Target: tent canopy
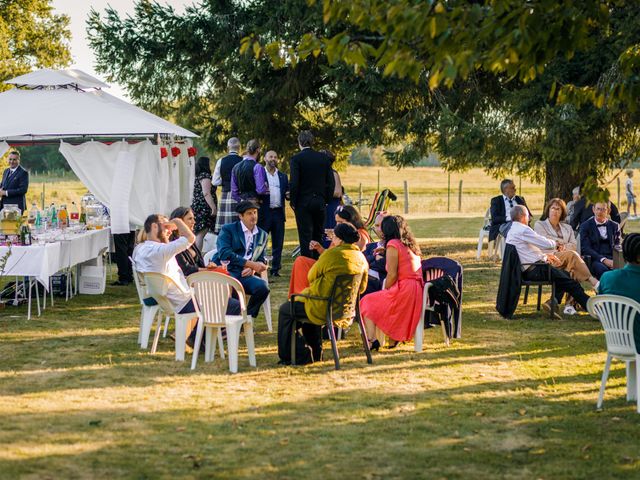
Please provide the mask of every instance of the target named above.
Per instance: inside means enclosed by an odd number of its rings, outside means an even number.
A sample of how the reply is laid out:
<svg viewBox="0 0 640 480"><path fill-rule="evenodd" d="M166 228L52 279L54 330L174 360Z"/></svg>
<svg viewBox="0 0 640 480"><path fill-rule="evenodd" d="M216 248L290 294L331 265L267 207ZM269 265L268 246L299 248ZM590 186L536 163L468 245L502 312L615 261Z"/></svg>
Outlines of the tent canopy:
<svg viewBox="0 0 640 480"><path fill-rule="evenodd" d="M0 116L0 141L15 142L80 137L147 137L159 134L183 137L198 137L194 133L98 89L106 84L78 70L39 70L10 80L5 83L28 87L28 89L15 88L0 94L0 111L13 113ZM85 91L81 88L92 88Z"/></svg>

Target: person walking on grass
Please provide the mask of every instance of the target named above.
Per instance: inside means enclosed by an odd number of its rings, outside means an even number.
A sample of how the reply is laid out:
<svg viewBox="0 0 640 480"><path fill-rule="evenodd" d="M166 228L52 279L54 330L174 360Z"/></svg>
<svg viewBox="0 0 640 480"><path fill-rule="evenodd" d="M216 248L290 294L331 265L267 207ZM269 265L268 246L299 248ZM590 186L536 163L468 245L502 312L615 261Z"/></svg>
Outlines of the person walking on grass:
<svg viewBox="0 0 640 480"><path fill-rule="evenodd" d="M637 219L637 208L636 195L633 190L633 180L632 180L634 172L633 169L628 169L626 172L628 178L627 179L625 185L625 189L627 200L627 213L630 219ZM633 206L633 215L630 214L631 210L631 206Z"/></svg>

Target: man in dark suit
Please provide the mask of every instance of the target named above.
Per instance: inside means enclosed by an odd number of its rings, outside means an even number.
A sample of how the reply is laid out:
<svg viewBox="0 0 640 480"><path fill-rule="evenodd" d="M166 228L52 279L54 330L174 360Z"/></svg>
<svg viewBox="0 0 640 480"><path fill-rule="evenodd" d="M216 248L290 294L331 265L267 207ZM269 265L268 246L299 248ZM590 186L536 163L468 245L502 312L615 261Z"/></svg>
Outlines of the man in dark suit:
<svg viewBox="0 0 640 480"><path fill-rule="evenodd" d="M9 153L8 159L9 167L3 172L2 179L0 183L0 208L12 204L17 205L23 213L26 208L26 194L28 190L29 182L29 174L20 164L20 154L17 150Z"/></svg>
<svg viewBox="0 0 640 480"><path fill-rule="evenodd" d="M620 248L620 229L618 223L608 219L609 209L608 203L603 202L599 202L593 205L593 216L580 225L580 246L582 255L591 257L590 271L598 280L603 273L613 269L613 251Z"/></svg>
<svg viewBox="0 0 640 480"><path fill-rule="evenodd" d="M286 219L285 210L285 201L289 196L289 184L287 175L277 169L279 159L276 152L271 150L265 154L265 159L267 179L269 190L269 199L265 198L260 207L258 222L258 227L271 234L272 255L271 276L280 277L281 262L285 231L285 223Z"/></svg>
<svg viewBox="0 0 640 480"><path fill-rule="evenodd" d="M300 246L301 255L312 258L318 258L318 253L310 250L309 245L312 239L322 243L325 218L325 206L332 198L335 186L335 181L329 158L325 155L312 149L314 137L310 131L301 131L298 137L300 152L292 157L290 163L290 203L295 212Z"/></svg>
<svg viewBox="0 0 640 480"><path fill-rule="evenodd" d="M500 231L500 227L505 224L512 221L510 214L511 208L516 205L524 205L529 212L529 216L532 216L523 197L517 196L515 183L509 179L505 179L501 182L500 187L502 194L491 199L490 211L491 213L491 225L489 231L489 241L494 241L497 237Z"/></svg>
<svg viewBox="0 0 640 480"><path fill-rule="evenodd" d="M580 225L593 217L593 204L589 203L586 197L582 197L576 201L573 207L573 214L571 217L570 224L574 230L577 230ZM617 223L621 223L621 219L618 208L611 201L610 206L610 216L613 221Z"/></svg>
<svg viewBox="0 0 640 480"><path fill-rule="evenodd" d="M257 227L258 213L258 207L255 203L248 201L240 201L237 206L239 220L233 223L224 225L217 238L217 252L211 260L218 265L223 261L229 261L227 268L230 275L239 280L247 294L252 295L247 306L247 311L253 318L257 317L260 307L268 297L270 291L267 283L255 274L260 274L267 269L264 256L267 244L268 237L265 231Z"/></svg>

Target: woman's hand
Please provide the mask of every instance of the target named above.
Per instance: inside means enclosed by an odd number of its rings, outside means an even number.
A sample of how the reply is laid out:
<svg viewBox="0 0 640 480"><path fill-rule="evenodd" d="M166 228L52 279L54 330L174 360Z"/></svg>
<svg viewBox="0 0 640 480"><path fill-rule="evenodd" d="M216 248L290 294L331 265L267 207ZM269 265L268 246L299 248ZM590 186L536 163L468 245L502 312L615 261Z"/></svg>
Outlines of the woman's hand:
<svg viewBox="0 0 640 480"><path fill-rule="evenodd" d="M325 250L320 243L314 240L312 240L309 245L310 250L314 250L320 254L322 254Z"/></svg>

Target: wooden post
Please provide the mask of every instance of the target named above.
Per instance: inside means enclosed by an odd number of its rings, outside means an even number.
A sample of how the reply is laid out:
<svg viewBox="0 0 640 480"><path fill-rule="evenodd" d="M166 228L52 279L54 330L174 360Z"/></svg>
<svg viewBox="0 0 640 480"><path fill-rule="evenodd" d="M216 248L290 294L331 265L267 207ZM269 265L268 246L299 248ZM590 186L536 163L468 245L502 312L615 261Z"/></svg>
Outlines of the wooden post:
<svg viewBox="0 0 640 480"><path fill-rule="evenodd" d="M463 180L460 180L459 184L458 203L458 212L462 212L461 211L462 194Z"/></svg>
<svg viewBox="0 0 640 480"><path fill-rule="evenodd" d="M359 212L361 210L362 202L362 198L363 192L362 187L362 183L359 184L358 204L358 208Z"/></svg>
<svg viewBox="0 0 640 480"><path fill-rule="evenodd" d="M617 178L616 176L617 184L617 202L616 206L620 209L620 198L621 183L619 175Z"/></svg>
<svg viewBox="0 0 640 480"><path fill-rule="evenodd" d="M380 169L378 169L377 178L377 191L380 192Z"/></svg>
<svg viewBox="0 0 640 480"><path fill-rule="evenodd" d="M451 190L450 192L451 186L451 176L449 171L448 173L448 177L447 196L447 212L450 212L450 196Z"/></svg>
<svg viewBox="0 0 640 480"><path fill-rule="evenodd" d="M408 184L406 180L404 180L404 213L407 214L409 213L409 199Z"/></svg>

